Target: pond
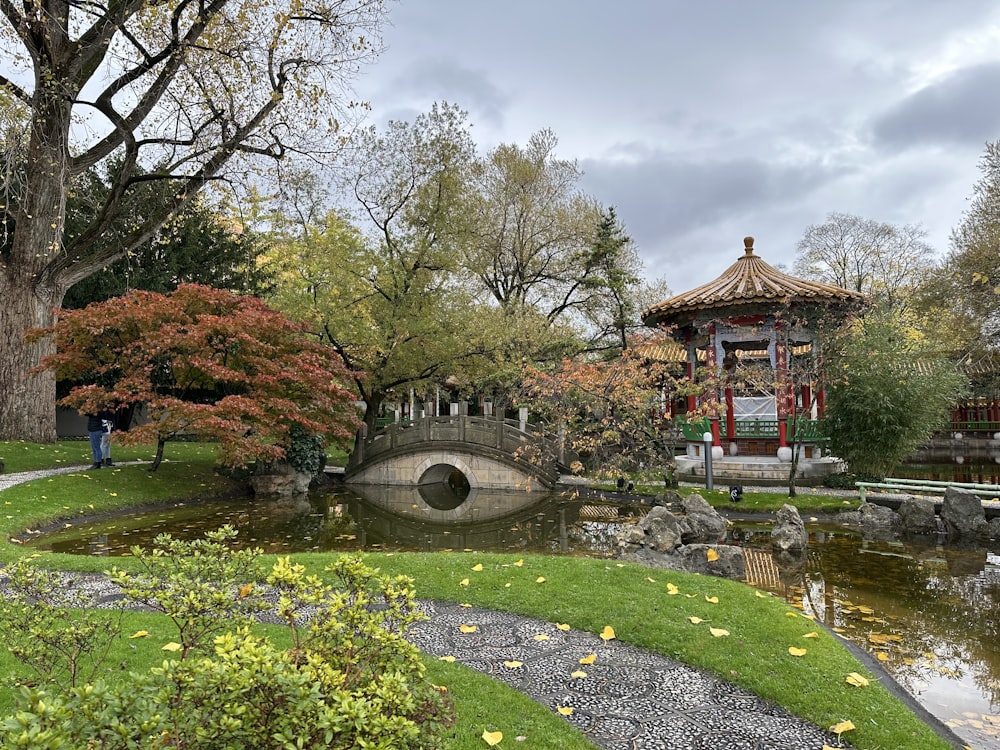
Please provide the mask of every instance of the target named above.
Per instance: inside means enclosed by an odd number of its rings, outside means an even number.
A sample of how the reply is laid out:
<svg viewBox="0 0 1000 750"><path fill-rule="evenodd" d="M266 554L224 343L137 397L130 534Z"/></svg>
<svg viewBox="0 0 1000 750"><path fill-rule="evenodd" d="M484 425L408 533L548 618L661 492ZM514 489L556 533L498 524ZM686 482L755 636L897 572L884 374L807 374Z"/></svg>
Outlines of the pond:
<svg viewBox="0 0 1000 750"><path fill-rule="evenodd" d="M960 548L932 538L921 543L869 538L837 526L806 523L811 542L804 562L791 568L778 564L769 553L770 523L735 521L728 541L747 549L749 583L776 594L875 655L886 669L933 714L945 721L972 747L1000 750L1000 559L1000 548ZM420 491L358 488L364 495L339 487L295 501L249 500L173 505L41 533L25 541L40 550L111 556L128 554L133 545L148 547L157 534L167 532L179 538L196 538L228 522L239 530L238 542L272 552L380 550L393 551L465 550L610 556L615 533L647 509L640 505L609 505L558 494L545 496L473 490L460 496L445 486Z"/></svg>

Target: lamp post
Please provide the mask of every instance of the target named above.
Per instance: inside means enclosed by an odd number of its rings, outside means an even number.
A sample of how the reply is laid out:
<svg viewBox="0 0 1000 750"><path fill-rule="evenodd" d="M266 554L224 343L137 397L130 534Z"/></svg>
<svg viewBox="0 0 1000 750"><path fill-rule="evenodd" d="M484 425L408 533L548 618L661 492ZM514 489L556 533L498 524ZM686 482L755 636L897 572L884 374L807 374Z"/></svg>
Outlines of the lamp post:
<svg viewBox="0 0 1000 750"><path fill-rule="evenodd" d="M712 458L713 436L712 432L706 431L703 435L704 450L705 458L706 490L710 491L714 489L714 485L712 473Z"/></svg>

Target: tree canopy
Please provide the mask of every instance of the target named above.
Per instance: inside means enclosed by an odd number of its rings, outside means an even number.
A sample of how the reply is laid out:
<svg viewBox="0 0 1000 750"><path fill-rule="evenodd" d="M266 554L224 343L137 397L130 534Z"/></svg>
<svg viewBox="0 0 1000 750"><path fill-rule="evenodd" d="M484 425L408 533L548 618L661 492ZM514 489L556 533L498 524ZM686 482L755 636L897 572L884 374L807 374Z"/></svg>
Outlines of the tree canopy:
<svg viewBox="0 0 1000 750"><path fill-rule="evenodd" d="M257 299L197 285L184 284L168 295L141 291L76 310L64 310L55 326L34 331L32 337L54 337L58 350L41 362L59 377L81 382L60 403L86 413L144 404L146 420L116 438L125 444L158 443L154 469L162 457L164 443L182 433L218 441L221 462L238 467L258 459L275 460L283 457L296 427L310 435L320 434L330 441L343 443L352 436L356 418L353 396L345 386L348 374L334 351L306 337L304 328Z"/></svg>
<svg viewBox="0 0 1000 750"><path fill-rule="evenodd" d="M25 346L25 329L48 326L69 287L141 246L204 187L239 166L243 174L264 162L301 151L319 159L339 145L335 136L348 111L347 83L379 49L379 32L386 15L383 0L322 0L289 3L285 0L178 0L166 4L138 0L108 4L46 0L21 5L0 0L0 100L6 123L24 119L24 128L5 128L5 162L3 216L14 224L10 244L0 258L0 399L0 438L55 439L54 384L50 374L29 374L48 349L44 342ZM67 198L82 174L113 159L116 163L110 188L79 232L65 233ZM165 200L148 203L142 212L127 213L131 195L156 180L171 180L172 187ZM97 241L113 226L119 233L116 243Z"/></svg>

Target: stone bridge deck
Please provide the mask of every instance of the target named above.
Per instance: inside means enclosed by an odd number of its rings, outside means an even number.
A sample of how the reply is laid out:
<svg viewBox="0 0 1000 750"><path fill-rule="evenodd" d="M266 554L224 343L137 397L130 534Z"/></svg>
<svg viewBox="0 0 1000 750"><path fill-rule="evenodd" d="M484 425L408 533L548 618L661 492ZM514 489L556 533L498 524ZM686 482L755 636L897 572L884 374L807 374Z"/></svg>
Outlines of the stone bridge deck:
<svg viewBox="0 0 1000 750"><path fill-rule="evenodd" d="M370 435L358 438L345 473L345 482L359 484L416 486L446 481L457 471L462 473L472 488L495 489L549 489L558 482L560 470L577 458L564 448L560 437L547 434L530 424L494 417L453 415L424 418L406 423L395 423Z"/></svg>

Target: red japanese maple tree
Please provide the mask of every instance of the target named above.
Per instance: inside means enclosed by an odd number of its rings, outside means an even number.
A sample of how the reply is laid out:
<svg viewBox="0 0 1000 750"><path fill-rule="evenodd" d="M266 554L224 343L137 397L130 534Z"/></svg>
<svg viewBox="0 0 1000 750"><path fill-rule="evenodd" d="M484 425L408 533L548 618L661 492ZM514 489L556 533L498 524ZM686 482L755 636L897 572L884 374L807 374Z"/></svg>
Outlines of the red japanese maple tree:
<svg viewBox="0 0 1000 750"><path fill-rule="evenodd" d="M78 310L63 310L55 326L30 332L32 337L54 336L58 352L43 359L40 367L52 369L60 380L78 383L59 403L86 412L144 405L145 420L115 438L123 444L158 443L152 471L160 464L165 442L182 434L218 441L220 463L241 467L257 460L273 461L283 459L293 425L299 425L309 435L323 435L329 443L349 441L358 422L353 394L344 386L350 379L335 351L309 338L304 328L255 298L188 283L167 294L138 291Z"/></svg>

